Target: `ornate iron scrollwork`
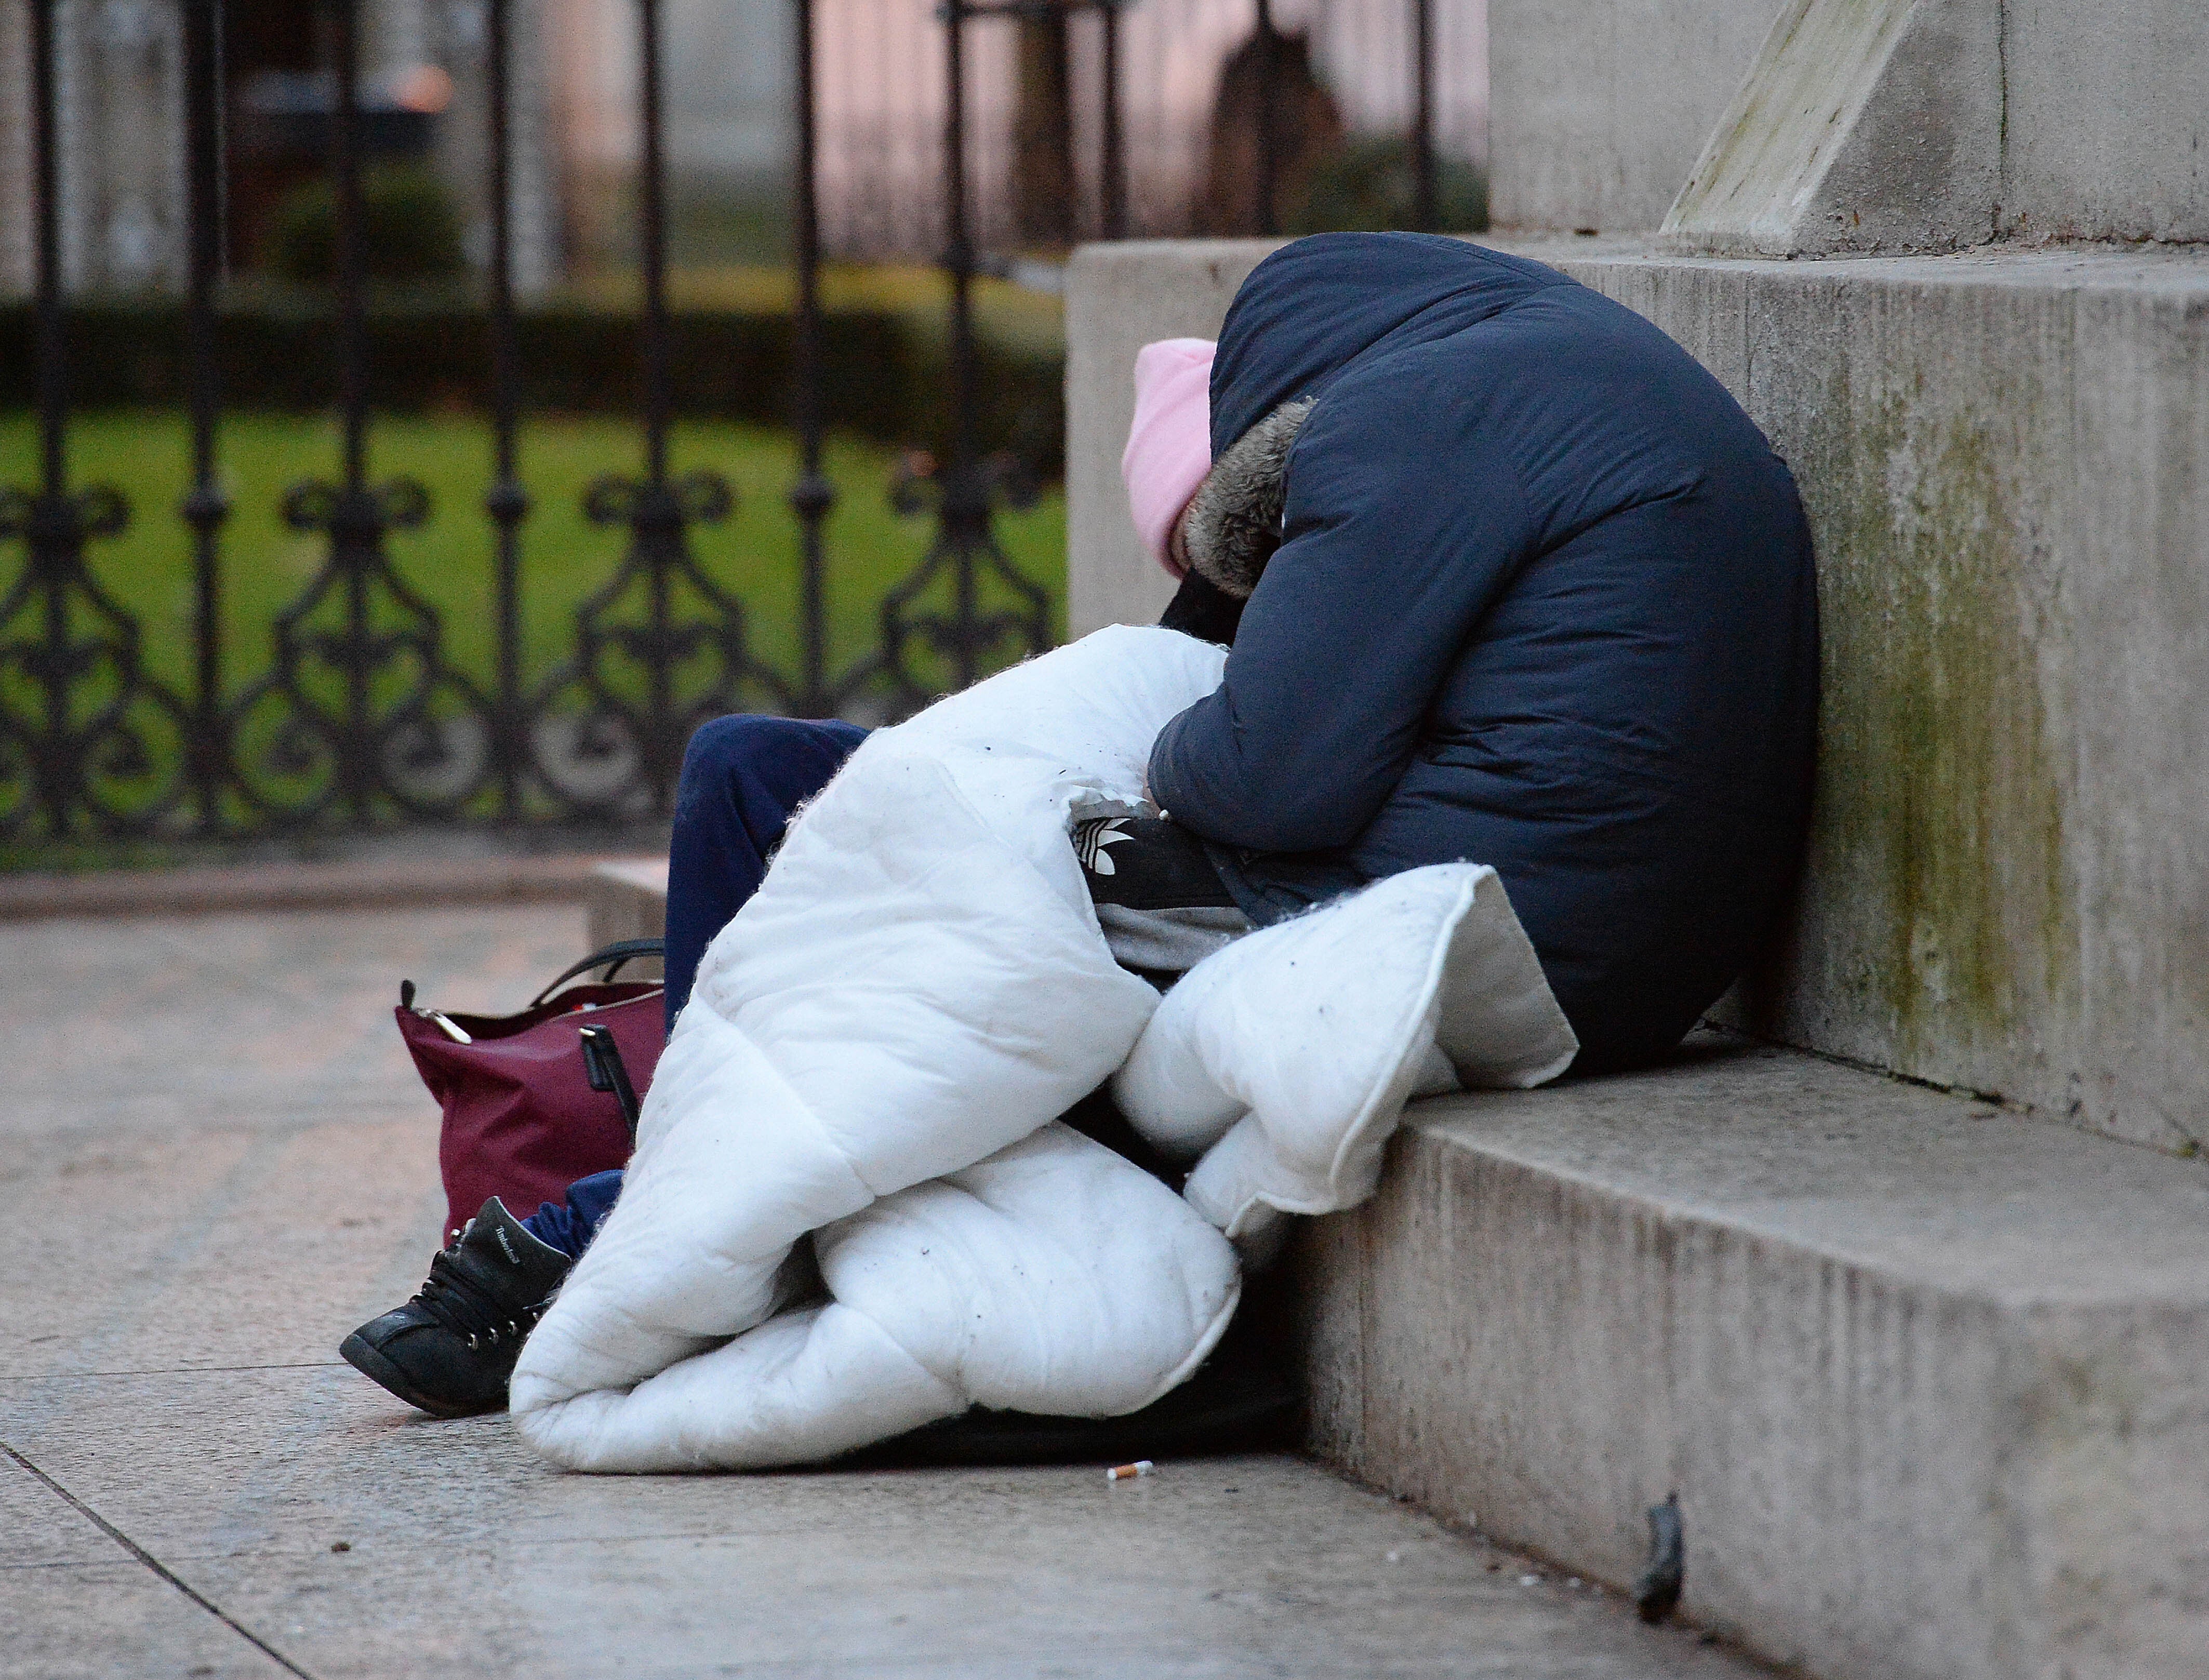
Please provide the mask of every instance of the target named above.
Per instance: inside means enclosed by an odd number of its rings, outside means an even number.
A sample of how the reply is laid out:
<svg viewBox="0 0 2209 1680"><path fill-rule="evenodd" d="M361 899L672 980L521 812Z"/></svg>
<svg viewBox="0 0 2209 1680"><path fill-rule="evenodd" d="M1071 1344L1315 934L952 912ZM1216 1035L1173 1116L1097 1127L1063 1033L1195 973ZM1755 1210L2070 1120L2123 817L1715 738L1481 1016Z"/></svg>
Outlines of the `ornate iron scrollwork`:
<svg viewBox="0 0 2209 1680"><path fill-rule="evenodd" d="M119 536L129 523L129 503L111 487L96 486L63 495L0 491L0 540L21 539L27 563L0 603L0 833L21 834L40 811L51 835L69 834L81 819L105 832L135 834L157 829L177 810L188 789L189 712L172 690L147 674L142 664L141 625L94 580L84 561L87 542Z"/></svg>
<svg viewBox="0 0 2209 1680"><path fill-rule="evenodd" d="M372 821L391 810L417 817L460 815L482 791L491 774L489 708L479 687L447 662L440 617L393 569L383 545L388 532L419 527L430 512L427 491L411 479L355 488L310 480L286 491L282 515L292 529L328 535L328 561L274 624L274 667L244 694L233 714L243 792L256 809L280 820L308 821L340 806L357 822Z"/></svg>
<svg viewBox="0 0 2209 1680"><path fill-rule="evenodd" d="M340 447L331 479L294 485L282 503L286 524L318 538L316 572L274 623L267 668L232 682L224 545L230 509L220 473L221 115L226 99L216 10L185 8L182 73L190 242L185 367L191 442L191 485L175 510L190 553L190 647L147 660L141 623L86 565L87 545L123 530L129 507L112 490L70 491L66 464L73 406L63 239L61 91L51 0L29 8L29 141L39 476L36 488L0 493L0 539L21 538L28 558L20 575L0 570L0 837L69 840L149 834L214 836L292 827L367 828L400 821L625 817L668 810L690 729L729 709L895 718L1050 641L1050 593L1012 565L990 528L994 509L1030 505L1036 486L1011 454L980 456L982 400L971 286L982 268L967 212L963 36L971 20L1010 5L1059 8L1112 0L948 0L944 143L945 270L950 282L946 463L908 455L892 492L901 510L934 515L926 552L876 606L878 645L846 666L830 663L828 525L838 492L823 468L830 403L823 356L810 0L794 6L800 56L792 380L798 470L787 490L798 565L792 637L761 655L738 587L695 555L692 526L724 521L734 499L719 475L666 470L678 388L668 310L659 20L665 0L637 0L639 427L646 470L593 485L585 506L593 521L626 533L619 563L576 612L557 669L524 670L522 531L529 510L516 449L524 382L515 290L509 0L491 0L485 15L492 468L487 495L494 665L462 674L433 598L402 578L387 540L429 517L429 496L412 481L368 482L374 389L358 0L322 7L328 67L328 160L334 212L329 345Z"/></svg>
<svg viewBox="0 0 2209 1680"><path fill-rule="evenodd" d="M532 708L539 720L534 756L538 774L562 802L592 815L668 808L687 738L698 723L752 702L778 710L790 703L791 684L749 650L744 605L704 573L690 549L689 527L724 521L734 506L734 493L720 474L702 469L658 482L608 474L593 482L584 496L584 512L594 524L628 528L629 545L616 575L578 609L576 655L542 686Z"/></svg>
<svg viewBox="0 0 2209 1680"><path fill-rule="evenodd" d="M918 515L933 509L938 523L935 539L916 569L885 595L879 610L879 649L872 659L846 679L846 690L870 682L886 689L897 714L911 713L941 694L963 688L995 668L1051 646L1050 605L1049 593L1014 567L996 539L991 519L997 508L1025 509L1035 505L1039 491L1032 472L1011 452L992 453L966 470L943 467L924 451L907 451L894 471L889 493L892 508L902 515Z"/></svg>

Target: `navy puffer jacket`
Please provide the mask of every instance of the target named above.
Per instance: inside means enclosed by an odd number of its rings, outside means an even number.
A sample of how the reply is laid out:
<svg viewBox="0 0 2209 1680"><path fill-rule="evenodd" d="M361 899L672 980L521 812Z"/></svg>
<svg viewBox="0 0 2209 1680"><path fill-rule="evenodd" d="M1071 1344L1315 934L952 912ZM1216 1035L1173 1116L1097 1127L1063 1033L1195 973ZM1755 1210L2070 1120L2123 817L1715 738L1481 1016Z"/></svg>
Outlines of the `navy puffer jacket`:
<svg viewBox="0 0 2209 1680"><path fill-rule="evenodd" d="M1165 727L1150 762L1153 796L1207 841L1243 907L1267 922L1362 882L1431 863L1464 859L1495 865L1592 1067L1627 1066L1669 1050L1739 972L1770 924L1800 853L1810 792L1819 652L1812 549L1791 474L1713 376L1643 318L1542 265L1443 238L1328 234L1286 246L1252 273L1228 313L1211 382L1214 457L1290 402L1314 399L1285 457L1279 541L1243 609L1221 688Z"/></svg>

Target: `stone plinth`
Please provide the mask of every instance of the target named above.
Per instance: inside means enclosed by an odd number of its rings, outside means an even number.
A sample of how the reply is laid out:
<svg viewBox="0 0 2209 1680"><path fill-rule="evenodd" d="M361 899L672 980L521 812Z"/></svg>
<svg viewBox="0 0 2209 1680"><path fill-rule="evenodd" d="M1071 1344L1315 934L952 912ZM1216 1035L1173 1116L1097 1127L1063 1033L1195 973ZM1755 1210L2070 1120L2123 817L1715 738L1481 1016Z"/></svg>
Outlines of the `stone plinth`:
<svg viewBox="0 0 2209 1680"><path fill-rule="evenodd" d="M1300 1249L1315 1447L1351 1470L1455 1518L1624 1585L1646 1556L1645 1508L1676 1490L1685 1519L1687 1611L1773 1657L1836 1680L1977 1680L2209 1677L2209 1170L1782 1051L1703 1041L1675 1069L1530 1093L1450 1099L1416 1108L1371 1204L1305 1226Z"/></svg>
<svg viewBox="0 0 2209 1680"><path fill-rule="evenodd" d="M2146 0L2117 8L2081 8L2035 0L1789 0L1708 139L1663 225L1670 249L1721 255L1812 256L1965 250L1997 238L2182 242L2209 240L2209 184L2200 164L2209 119L2200 90L2209 75L2209 33L2193 0ZM1664 141L1672 130L1650 120L1636 137ZM1604 129L1584 125L1580 145Z"/></svg>
<svg viewBox="0 0 2209 1680"><path fill-rule="evenodd" d="M583 890L589 948L598 950L617 941L641 937L665 937L668 864L665 858L611 859L596 864ZM663 966L654 959L624 966L621 972L623 978L657 977Z"/></svg>

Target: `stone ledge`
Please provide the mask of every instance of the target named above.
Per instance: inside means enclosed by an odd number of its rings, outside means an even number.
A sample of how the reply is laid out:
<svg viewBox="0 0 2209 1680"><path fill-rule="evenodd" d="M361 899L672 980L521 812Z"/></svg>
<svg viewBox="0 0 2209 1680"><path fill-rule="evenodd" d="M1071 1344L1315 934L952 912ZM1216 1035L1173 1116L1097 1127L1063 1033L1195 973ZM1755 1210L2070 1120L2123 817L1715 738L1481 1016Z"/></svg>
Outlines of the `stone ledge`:
<svg viewBox="0 0 2209 1680"><path fill-rule="evenodd" d="M2209 701L2209 253L2054 247L1933 257L1769 262L1556 254L1547 260L1655 321L1725 382L1795 469L1817 544L1826 637L1819 794L1804 888L1788 950L1752 991L1750 1021L1762 1035L1953 1087L1997 1092L2043 1114L2179 1153L2209 1135L2209 996L2200 985L2200 930L2209 924L2209 737L2196 724Z"/></svg>
<svg viewBox="0 0 2209 1680"><path fill-rule="evenodd" d="M1644 1508L1677 1490L1686 1517L1688 1613L1776 1659L1831 1677L2209 1677L2209 1170L1785 1051L1700 1035L1676 1065L1646 1074L1423 1105L1396 1142L1380 1195L1364 1208L1307 1225L1297 1255L1315 1449L1351 1472L1598 1578L1629 1584L1645 1554Z"/></svg>
<svg viewBox="0 0 2209 1680"><path fill-rule="evenodd" d="M598 864L592 871L584 893L588 945L593 951L619 940L638 937L663 937L665 933L668 865L665 857L607 860ZM623 978L658 978L663 966L654 960L630 965L621 971Z"/></svg>
<svg viewBox="0 0 2209 1680"><path fill-rule="evenodd" d="M77 875L33 872L0 876L0 922L55 918L412 907L452 904L509 904L582 900L600 859L591 855L527 858L424 858L394 861L275 864L208 868L103 871Z"/></svg>
<svg viewBox="0 0 2209 1680"><path fill-rule="evenodd" d="M1172 595L1173 585L1145 551L1130 517L1119 466L1133 412L1132 373L1136 351L1147 341L1171 336L1215 337L1226 309L1249 272L1281 242L1267 238L1135 242L1085 245L1074 253L1068 273L1066 483L1068 521L1068 617L1070 634L1077 637L1111 623L1154 623Z"/></svg>

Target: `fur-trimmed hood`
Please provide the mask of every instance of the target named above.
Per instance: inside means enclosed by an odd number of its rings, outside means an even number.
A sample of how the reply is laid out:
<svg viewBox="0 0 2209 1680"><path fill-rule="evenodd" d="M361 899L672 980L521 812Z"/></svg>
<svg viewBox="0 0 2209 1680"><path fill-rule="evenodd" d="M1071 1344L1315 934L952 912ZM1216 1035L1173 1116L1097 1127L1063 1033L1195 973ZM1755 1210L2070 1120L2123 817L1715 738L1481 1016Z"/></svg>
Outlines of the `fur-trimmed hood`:
<svg viewBox="0 0 2209 1680"><path fill-rule="evenodd" d="M1231 598L1248 599L1281 538L1288 457L1299 431L1315 404L1312 398L1286 401L1251 428L1214 461L1183 515L1178 539L1186 565Z"/></svg>
<svg viewBox="0 0 2209 1680"><path fill-rule="evenodd" d="M1177 555L1192 572L1236 604L1249 599L1284 535L1287 467L1294 444L1315 409L1339 383L1375 359L1460 330L1469 319L1492 314L1562 282L1562 277L1536 264L1479 254L1489 272L1469 276L1472 249L1459 240L1424 235L1315 235L1273 255L1246 282L1223 325L1208 388L1213 464L1176 528Z"/></svg>

